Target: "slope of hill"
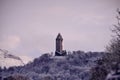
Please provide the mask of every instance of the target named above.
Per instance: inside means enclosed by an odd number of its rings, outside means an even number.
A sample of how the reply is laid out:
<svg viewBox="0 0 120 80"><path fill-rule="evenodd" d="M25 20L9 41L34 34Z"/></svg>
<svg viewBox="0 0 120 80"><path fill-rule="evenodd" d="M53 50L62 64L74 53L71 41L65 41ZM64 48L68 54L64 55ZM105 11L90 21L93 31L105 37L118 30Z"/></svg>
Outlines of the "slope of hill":
<svg viewBox="0 0 120 80"><path fill-rule="evenodd" d="M52 56L48 54L44 54L38 58L34 59L34 61L22 67L13 67L6 70L2 70L2 74L1 76L2 78L7 77L11 76L9 75L16 76L16 74L20 75L21 76L29 78L29 80L89 80L90 76L91 76L90 69L96 65L96 61L102 58L102 56L106 53L102 52L87 52L87 53L80 51L75 51L71 53L70 53L66 56L60 57Z"/></svg>
<svg viewBox="0 0 120 80"><path fill-rule="evenodd" d="M1 68L6 67L7 68L13 66L19 66L24 65L23 61L18 57L11 54L8 54L10 53L6 50L4 50L0 49L0 67L3 67Z"/></svg>

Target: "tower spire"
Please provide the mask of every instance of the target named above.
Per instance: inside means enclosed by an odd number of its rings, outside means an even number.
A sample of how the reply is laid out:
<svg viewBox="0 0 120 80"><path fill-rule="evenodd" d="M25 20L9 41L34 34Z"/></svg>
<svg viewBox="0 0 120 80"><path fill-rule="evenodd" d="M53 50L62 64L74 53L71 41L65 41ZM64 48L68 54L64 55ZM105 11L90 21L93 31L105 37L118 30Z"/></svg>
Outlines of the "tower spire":
<svg viewBox="0 0 120 80"><path fill-rule="evenodd" d="M63 42L63 39L60 33L58 33L56 40L62 40Z"/></svg>

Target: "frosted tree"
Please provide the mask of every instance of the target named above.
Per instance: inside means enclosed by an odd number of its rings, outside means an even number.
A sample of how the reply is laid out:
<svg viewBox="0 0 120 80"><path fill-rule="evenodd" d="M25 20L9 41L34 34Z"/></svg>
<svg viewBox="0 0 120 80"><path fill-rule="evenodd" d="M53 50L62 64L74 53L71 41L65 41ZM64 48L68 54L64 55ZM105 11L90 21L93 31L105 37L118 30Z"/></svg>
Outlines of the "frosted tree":
<svg viewBox="0 0 120 80"><path fill-rule="evenodd" d="M117 23L118 24L114 25L114 29L112 30L114 34L115 32L115 35L111 41L110 45L107 47L107 52L110 53L106 56L107 58L107 60L105 60L109 63L107 64L110 64L111 68L115 69L117 72L118 67L119 68L118 64L120 64L120 10L118 9L117 8L117 13L116 20L117 18Z"/></svg>

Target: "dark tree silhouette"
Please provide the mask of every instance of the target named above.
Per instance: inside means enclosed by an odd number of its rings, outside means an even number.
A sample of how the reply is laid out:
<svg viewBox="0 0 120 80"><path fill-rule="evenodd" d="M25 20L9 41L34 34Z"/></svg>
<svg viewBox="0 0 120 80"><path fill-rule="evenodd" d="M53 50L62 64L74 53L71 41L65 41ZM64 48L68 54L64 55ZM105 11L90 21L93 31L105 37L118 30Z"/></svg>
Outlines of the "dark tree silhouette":
<svg viewBox="0 0 120 80"><path fill-rule="evenodd" d="M119 9L117 9L117 12L118 13L116 17L117 20L117 24L116 25L114 25L114 29L112 30L114 34L115 33L115 35L111 41L110 45L107 47L107 51L108 53L111 53L106 56L107 58L108 56L112 58L108 58L108 60L107 60L109 62L110 65L114 65L112 67L114 67L115 70L117 74L117 72L119 68L119 64L120 64L120 10ZM113 64L112 64L113 63Z"/></svg>
<svg viewBox="0 0 120 80"><path fill-rule="evenodd" d="M117 18L117 23L118 24L114 25L114 29L111 31L116 34L115 35L108 46L106 48L106 53L103 57L101 61L100 59L97 63L98 63L96 67L92 68L91 71L92 75L90 80L105 80L106 77L109 72L114 70L117 74L118 68L119 70L120 56L120 11L118 8L117 10L117 15L116 20Z"/></svg>

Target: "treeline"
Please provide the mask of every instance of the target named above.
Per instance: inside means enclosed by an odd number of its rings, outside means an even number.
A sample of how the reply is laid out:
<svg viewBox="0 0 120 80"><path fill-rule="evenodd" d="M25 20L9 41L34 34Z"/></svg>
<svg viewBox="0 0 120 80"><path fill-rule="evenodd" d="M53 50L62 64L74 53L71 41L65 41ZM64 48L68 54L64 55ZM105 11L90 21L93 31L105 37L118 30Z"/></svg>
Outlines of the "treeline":
<svg viewBox="0 0 120 80"><path fill-rule="evenodd" d="M103 52L86 52L86 53L82 51L72 51L74 52L69 52L68 55L59 57L50 55L51 54L44 54L38 58L34 59L34 61L27 64L28 65L17 67L11 67L7 69L5 68L0 70L0 75L1 79L6 80L25 80L23 79L28 80L89 80L91 76L91 72L90 71L92 67L96 66L97 61L100 60L105 53Z"/></svg>

